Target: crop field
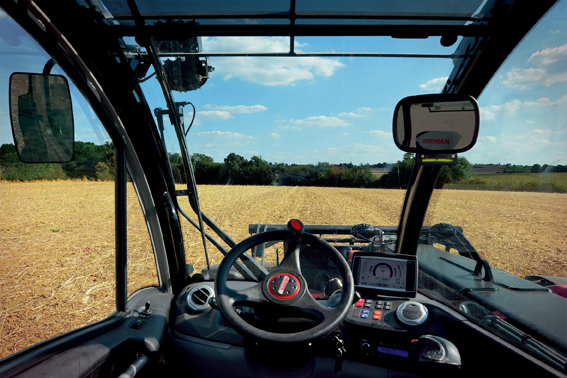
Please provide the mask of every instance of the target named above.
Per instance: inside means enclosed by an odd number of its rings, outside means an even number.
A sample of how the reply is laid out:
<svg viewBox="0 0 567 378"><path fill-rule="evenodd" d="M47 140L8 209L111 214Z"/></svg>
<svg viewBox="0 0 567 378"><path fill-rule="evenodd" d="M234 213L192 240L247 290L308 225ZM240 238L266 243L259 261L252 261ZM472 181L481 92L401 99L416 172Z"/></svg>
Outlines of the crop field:
<svg viewBox="0 0 567 378"><path fill-rule="evenodd" d="M115 307L114 290L114 182L56 182L11 183L0 182L0 348L0 357L4 357L40 341L102 319L112 313ZM521 277L533 274L567 276L567 194L553 193L505 192L446 189L435 192L425 223L431 225L441 222L462 226L465 235L492 266ZM301 187L199 186L202 210L238 242L248 236L248 225L252 223L285 224L290 218L300 218L305 224L353 225L359 223L378 225L398 225L405 192L400 190ZM143 215L131 185L128 194L128 213L129 293L144 286L158 284L153 254ZM206 266L200 235L188 222L183 221L187 262L199 270ZM219 263L223 256L209 244L212 264ZM180 199L181 206L191 215L187 199Z"/></svg>
<svg viewBox="0 0 567 378"><path fill-rule="evenodd" d="M483 190L514 191L523 191L559 193L567 193L567 173L562 172L560 173L527 173L495 174L491 173L483 174L472 174L471 180L448 184L444 187L451 189Z"/></svg>

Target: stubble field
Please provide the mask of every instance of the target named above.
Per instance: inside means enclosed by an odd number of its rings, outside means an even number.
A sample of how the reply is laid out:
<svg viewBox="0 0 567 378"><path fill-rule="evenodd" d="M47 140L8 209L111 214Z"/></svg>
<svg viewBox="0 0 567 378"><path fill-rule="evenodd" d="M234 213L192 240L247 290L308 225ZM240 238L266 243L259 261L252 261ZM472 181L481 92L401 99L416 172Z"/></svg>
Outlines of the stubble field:
<svg viewBox="0 0 567 378"><path fill-rule="evenodd" d="M0 358L51 337L104 318L114 311L114 215L113 182L65 182L0 183ZM491 265L521 277L532 274L567 276L567 194L443 190L435 192L425 223L429 225L441 222L462 226L467 237ZM248 225L252 223L285 224L290 218L298 218L307 224L353 225L362 222L377 225L398 225L405 192L401 190L288 187L202 186L199 189L203 211L238 242L248 236ZM154 259L144 219L132 187L129 185L128 208L129 293L141 287L157 284ZM200 235L188 222L183 221L187 262L199 270L206 266ZM222 256L209 244L212 264L220 262ZM187 199L180 199L181 206L190 214Z"/></svg>

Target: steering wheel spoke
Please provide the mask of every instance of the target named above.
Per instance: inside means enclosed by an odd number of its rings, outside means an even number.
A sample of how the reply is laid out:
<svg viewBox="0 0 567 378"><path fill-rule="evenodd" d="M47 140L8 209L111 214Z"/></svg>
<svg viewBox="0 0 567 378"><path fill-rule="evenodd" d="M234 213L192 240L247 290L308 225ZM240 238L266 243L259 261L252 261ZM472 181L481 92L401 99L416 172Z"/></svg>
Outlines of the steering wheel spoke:
<svg viewBox="0 0 567 378"><path fill-rule="evenodd" d="M297 240L288 240L288 242L284 257L280 264L278 266L276 270L281 271L290 271L295 273L300 274L300 263L299 259L300 255L300 251L302 244L301 239Z"/></svg>
<svg viewBox="0 0 567 378"><path fill-rule="evenodd" d="M299 300L290 306L294 311L308 315L308 317L315 318L322 322L326 319L332 318L333 312L336 313L336 309L328 307L322 305L307 291Z"/></svg>
<svg viewBox="0 0 567 378"><path fill-rule="evenodd" d="M244 289L236 290L228 288L224 294L229 298L231 305L238 304L246 304L250 305L257 304L264 304L269 303L267 299L264 295L262 291L262 282L254 284L253 286Z"/></svg>

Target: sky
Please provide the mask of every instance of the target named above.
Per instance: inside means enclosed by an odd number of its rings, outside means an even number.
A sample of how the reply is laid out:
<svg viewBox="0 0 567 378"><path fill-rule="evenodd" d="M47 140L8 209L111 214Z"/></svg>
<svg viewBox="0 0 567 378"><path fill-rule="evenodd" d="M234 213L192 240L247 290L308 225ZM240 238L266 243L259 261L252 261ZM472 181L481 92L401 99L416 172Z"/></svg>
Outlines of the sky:
<svg viewBox="0 0 567 378"><path fill-rule="evenodd" d="M404 153L396 149L392 136L393 111L397 102L406 96L439 92L453 67L451 59L381 58L351 57L343 58L301 57L255 58L212 57L209 64L215 68L207 82L201 89L184 93L174 92L176 101L191 101L196 107L195 121L187 139L190 153L205 153L220 162L232 151L248 158L257 155L268 161L303 164L324 161L335 163L373 164L400 160ZM567 164L567 4L567 0L562 0L525 38L505 62L478 99L481 110L480 139L472 150L463 154L473 163L550 164ZM395 39L387 37L305 37L295 39L295 50L303 52L393 52L451 54L457 45L442 47L437 37L420 40ZM39 73L48 58L37 54L38 48L28 42L17 44L13 40L23 33L0 12L0 143L13 143L9 128L7 83L10 73L22 69L22 63L9 58L12 51L29 51L37 55L24 57L26 69ZM289 48L289 38L204 38L201 49L205 52L286 52ZM103 143L108 137L76 89L72 89L77 140ZM141 85L152 110L157 107L166 108L157 79L152 78ZM180 150L173 130L166 119L166 146L171 153ZM191 106L186 106L185 122L189 125L192 115Z"/></svg>

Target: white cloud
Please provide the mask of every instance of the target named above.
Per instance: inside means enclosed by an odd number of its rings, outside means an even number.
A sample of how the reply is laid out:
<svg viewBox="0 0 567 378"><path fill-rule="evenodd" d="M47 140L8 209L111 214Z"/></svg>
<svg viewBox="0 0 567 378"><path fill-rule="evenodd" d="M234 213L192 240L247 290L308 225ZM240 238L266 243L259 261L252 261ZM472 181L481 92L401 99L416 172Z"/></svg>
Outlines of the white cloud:
<svg viewBox="0 0 567 378"><path fill-rule="evenodd" d="M560 46L546 49L533 53L527 61L534 66L526 69L514 68L505 74L506 79L501 82L506 86L522 90L528 89L534 86L539 85L549 86L558 83L567 82L567 44Z"/></svg>
<svg viewBox="0 0 567 378"><path fill-rule="evenodd" d="M330 77L340 68L345 66L339 60L317 57L304 57L291 59L287 57L211 57L210 62L216 68L213 74L219 74L226 80L233 78L238 78L242 80L268 86L293 85L298 81L305 80L313 80L316 76L323 77ZM203 46L206 52L289 52L289 37L235 37L213 38L203 38ZM296 41L295 46L297 51L307 44L301 44Z"/></svg>
<svg viewBox="0 0 567 378"><path fill-rule="evenodd" d="M346 133L343 133L344 136L348 136L351 134L344 132Z"/></svg>
<svg viewBox="0 0 567 378"><path fill-rule="evenodd" d="M392 137L392 133L390 132L386 132L379 130L371 130L364 133L368 135L373 135L381 137Z"/></svg>
<svg viewBox="0 0 567 378"><path fill-rule="evenodd" d="M295 120L291 119L288 121L299 125L303 126L316 127L343 127L351 124L341 119L336 117L316 116L312 116L305 119L299 119Z"/></svg>
<svg viewBox="0 0 567 378"><path fill-rule="evenodd" d="M260 105L253 105L249 106L243 105L232 106L228 105L219 106L215 106L208 104L203 107L210 109L213 109L219 111L223 111L227 112L231 114L247 114L259 112L267 110L266 106Z"/></svg>
<svg viewBox="0 0 567 378"><path fill-rule="evenodd" d="M345 117L354 117L352 118L360 117L364 117L362 116L364 115L351 112L341 112L343 113L339 113L338 116Z"/></svg>
<svg viewBox="0 0 567 378"><path fill-rule="evenodd" d="M562 96L564 97L552 102L549 98L545 97L540 98L535 101L526 101L514 100L502 105L492 105L488 107L480 107L480 117L481 121L489 121L495 119L498 113L506 113L510 114L522 109L527 109L536 107L541 108L558 105L567 106L567 95Z"/></svg>
<svg viewBox="0 0 567 378"><path fill-rule="evenodd" d="M286 130L293 130L297 131L301 130L301 128L293 126L287 126L279 125L278 128Z"/></svg>
<svg viewBox="0 0 567 378"><path fill-rule="evenodd" d="M533 61L531 62L535 64L547 66L551 64L555 63L559 61L563 61L567 59L567 43L565 45L553 48L547 48L541 51L536 52L531 55L527 62Z"/></svg>
<svg viewBox="0 0 567 378"><path fill-rule="evenodd" d="M499 141L493 136L480 136L479 138L478 136L478 141L487 141L493 144L495 144Z"/></svg>
<svg viewBox="0 0 567 378"><path fill-rule="evenodd" d="M201 111L197 112L197 114L196 118L210 120L224 120L232 118L235 118L229 112L222 110L211 110L209 111Z"/></svg>
<svg viewBox="0 0 567 378"><path fill-rule="evenodd" d="M231 139L255 139L251 136L246 136L242 134L233 132L223 131L211 131L207 132L202 132L194 134L192 135L195 137L210 137L214 138Z"/></svg>
<svg viewBox="0 0 567 378"><path fill-rule="evenodd" d="M356 111L361 112L371 112L372 110L372 108L366 107L360 107L356 109Z"/></svg>
<svg viewBox="0 0 567 378"><path fill-rule="evenodd" d="M280 135L276 133L271 133L270 135L269 133L269 138L272 138L277 139L281 138L281 135Z"/></svg>
<svg viewBox="0 0 567 378"><path fill-rule="evenodd" d="M562 134L566 131L560 130L556 131L548 130L535 129L531 131L535 134L544 135L551 135Z"/></svg>
<svg viewBox="0 0 567 378"><path fill-rule="evenodd" d="M430 80L423 84L419 85L420 89L425 90L437 92L435 91L441 91L441 90L445 84L448 78L448 76L444 76L446 77L441 77Z"/></svg>
<svg viewBox="0 0 567 378"><path fill-rule="evenodd" d="M546 70L539 68L530 68L522 70L518 68L514 68L510 71L505 73L506 79L502 81L503 84L509 87L522 90L528 89L535 85L540 85L546 81Z"/></svg>

